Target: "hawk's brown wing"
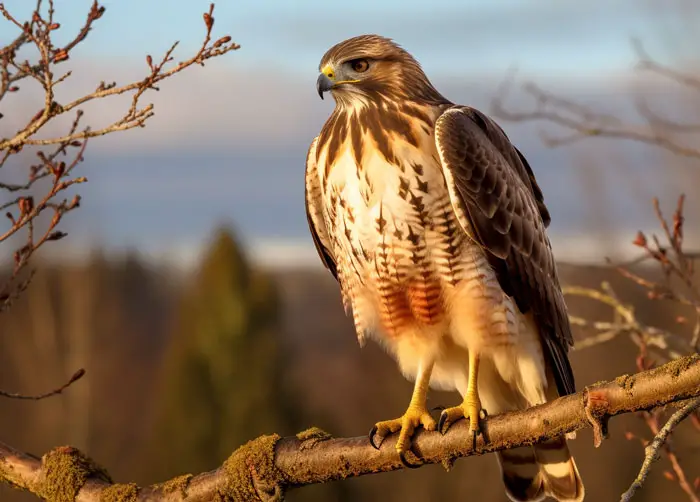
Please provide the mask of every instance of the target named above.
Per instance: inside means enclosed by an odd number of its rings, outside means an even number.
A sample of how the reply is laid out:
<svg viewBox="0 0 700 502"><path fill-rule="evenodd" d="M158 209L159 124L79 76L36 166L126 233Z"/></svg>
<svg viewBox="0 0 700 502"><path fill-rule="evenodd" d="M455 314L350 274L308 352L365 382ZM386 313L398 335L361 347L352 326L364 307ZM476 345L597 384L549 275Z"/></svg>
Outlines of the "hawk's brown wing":
<svg viewBox="0 0 700 502"><path fill-rule="evenodd" d="M457 106L448 109L437 119L435 133L437 147L451 198L463 228L486 250L504 293L514 298L522 313L532 311L539 329L546 360L554 374L560 396L575 392L574 378L567 355L568 349L573 340L565 303L560 287L556 266L546 231L550 217L543 200L542 193L526 160L512 144L498 125L486 116L473 108Z"/></svg>
<svg viewBox="0 0 700 502"><path fill-rule="evenodd" d="M326 227L322 209L322 192L318 172L316 166L316 149L318 138L317 136L312 142L307 153L306 163L305 184L305 201L307 220L314 243L321 260L337 280L338 279L337 268L335 261L332 255L330 241Z"/></svg>

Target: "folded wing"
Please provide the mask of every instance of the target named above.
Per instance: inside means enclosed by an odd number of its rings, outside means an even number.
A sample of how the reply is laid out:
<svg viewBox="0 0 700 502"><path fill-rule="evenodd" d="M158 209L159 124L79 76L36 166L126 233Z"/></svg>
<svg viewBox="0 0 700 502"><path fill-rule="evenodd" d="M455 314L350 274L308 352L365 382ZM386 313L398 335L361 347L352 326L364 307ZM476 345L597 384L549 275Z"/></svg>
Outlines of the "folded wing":
<svg viewBox="0 0 700 502"><path fill-rule="evenodd" d="M470 107L455 106L446 110L436 121L435 140L452 202L463 229L485 249L504 292L514 298L521 312L532 312L539 328L545 355L554 374L559 394L564 395L575 392L574 376L566 353L573 342L566 306L560 287L557 271L546 229L550 221L550 215L543 201L543 195L526 160L496 123L480 112Z"/></svg>

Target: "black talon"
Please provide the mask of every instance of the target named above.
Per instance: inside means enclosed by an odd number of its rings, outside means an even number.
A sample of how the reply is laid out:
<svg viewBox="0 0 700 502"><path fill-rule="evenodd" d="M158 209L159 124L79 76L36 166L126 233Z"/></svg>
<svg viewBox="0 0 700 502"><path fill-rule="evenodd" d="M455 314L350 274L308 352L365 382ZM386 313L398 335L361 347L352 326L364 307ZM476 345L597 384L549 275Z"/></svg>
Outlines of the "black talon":
<svg viewBox="0 0 700 502"><path fill-rule="evenodd" d="M430 410L433 411L441 411L447 408L443 405L437 405Z"/></svg>
<svg viewBox="0 0 700 502"><path fill-rule="evenodd" d="M447 413L442 412L440 416L437 426L437 430L443 435L447 432L445 429L443 432L443 427L448 418L448 417Z"/></svg>
<svg viewBox="0 0 700 502"><path fill-rule="evenodd" d="M373 447L377 450L379 450L381 445L381 441L378 446L374 443L374 438L379 428L375 425L371 430L369 433L369 441L372 447Z"/></svg>
<svg viewBox="0 0 700 502"><path fill-rule="evenodd" d="M399 452L399 457L401 461L401 462L405 467L410 469L414 469L418 468L422 466L422 463L416 464L411 464L406 458L406 452Z"/></svg>

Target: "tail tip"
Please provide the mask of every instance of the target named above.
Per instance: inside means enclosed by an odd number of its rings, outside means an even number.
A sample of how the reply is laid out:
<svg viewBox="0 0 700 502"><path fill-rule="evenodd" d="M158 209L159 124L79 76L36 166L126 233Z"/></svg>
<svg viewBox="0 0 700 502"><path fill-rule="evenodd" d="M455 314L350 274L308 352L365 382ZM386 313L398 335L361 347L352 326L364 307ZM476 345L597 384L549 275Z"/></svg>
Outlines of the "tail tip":
<svg viewBox="0 0 700 502"><path fill-rule="evenodd" d="M534 477L519 477L513 473L503 472L503 479L508 498L513 502L539 502L544 500L548 497L558 502L583 502L585 495L585 490L574 459L570 457L565 466L556 464L557 470L556 475L552 472L546 472L545 467L541 465L541 471ZM549 464L550 470L555 465ZM562 472L565 467L567 472Z"/></svg>
<svg viewBox="0 0 700 502"><path fill-rule="evenodd" d="M544 493L558 502L583 502L585 495L585 489L575 461L571 456L567 462L567 472L556 475L551 472L545 472L544 465L541 474L543 479Z"/></svg>

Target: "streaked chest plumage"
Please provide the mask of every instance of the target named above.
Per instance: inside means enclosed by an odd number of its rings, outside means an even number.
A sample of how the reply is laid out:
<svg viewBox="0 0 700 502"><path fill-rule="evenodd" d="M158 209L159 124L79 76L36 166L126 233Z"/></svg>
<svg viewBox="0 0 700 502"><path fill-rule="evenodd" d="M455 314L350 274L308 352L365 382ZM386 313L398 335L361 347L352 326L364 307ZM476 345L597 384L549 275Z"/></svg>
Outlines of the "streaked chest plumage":
<svg viewBox="0 0 700 502"><path fill-rule="evenodd" d="M317 168L322 190L323 216L331 244L346 307L352 309L358 333L378 327L389 337L397 335L410 325L432 326L444 323L449 295L458 285L472 282L482 290L485 282L494 279L482 249L464 232L454 212L434 141L432 125L420 120L407 121L411 130L385 128L379 134L370 127L361 128L358 121L349 120L343 126L335 125L335 131L324 138L322 133L317 146Z"/></svg>

